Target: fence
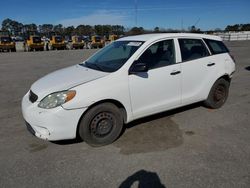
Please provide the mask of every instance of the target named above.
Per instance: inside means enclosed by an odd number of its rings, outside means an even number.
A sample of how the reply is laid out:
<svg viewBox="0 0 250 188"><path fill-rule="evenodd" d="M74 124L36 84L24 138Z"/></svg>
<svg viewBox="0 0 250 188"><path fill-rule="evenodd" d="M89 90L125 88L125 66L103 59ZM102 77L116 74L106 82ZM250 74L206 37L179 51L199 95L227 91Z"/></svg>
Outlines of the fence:
<svg viewBox="0 0 250 188"><path fill-rule="evenodd" d="M219 36L223 39L221 40L227 41L231 41L246 40L250 40L250 32L244 32L242 33L215 33L215 35Z"/></svg>

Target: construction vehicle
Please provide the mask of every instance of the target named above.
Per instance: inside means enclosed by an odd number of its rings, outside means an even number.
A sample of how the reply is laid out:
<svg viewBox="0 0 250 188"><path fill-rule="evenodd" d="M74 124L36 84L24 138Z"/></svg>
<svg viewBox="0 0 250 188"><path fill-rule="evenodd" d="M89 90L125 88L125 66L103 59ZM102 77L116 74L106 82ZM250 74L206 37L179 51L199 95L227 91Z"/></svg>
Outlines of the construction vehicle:
<svg viewBox="0 0 250 188"><path fill-rule="evenodd" d="M0 52L3 51L7 51L16 52L16 49L15 42L13 42L12 38L10 36L9 32L5 31L0 31Z"/></svg>
<svg viewBox="0 0 250 188"><path fill-rule="evenodd" d="M109 35L109 41L112 42L118 39L118 35L114 35L113 33L113 35Z"/></svg>
<svg viewBox="0 0 250 188"><path fill-rule="evenodd" d="M105 42L100 36L96 35L94 36L92 36L91 39L90 48L101 48L105 46Z"/></svg>
<svg viewBox="0 0 250 188"><path fill-rule="evenodd" d="M33 33L33 34L27 36L29 37L26 37L25 43L24 47L25 45L25 51L29 52L30 51L43 51L44 49L44 43L39 35Z"/></svg>
<svg viewBox="0 0 250 188"><path fill-rule="evenodd" d="M66 48L66 43L63 37L59 35L52 35L50 38L50 40L48 44L48 49L51 50L56 50L54 49L59 50L65 50Z"/></svg>
<svg viewBox="0 0 250 188"><path fill-rule="evenodd" d="M83 49L85 45L85 42L84 42L82 37L80 36L75 36L77 35L73 36L72 36L67 45L67 48L70 49Z"/></svg>
<svg viewBox="0 0 250 188"><path fill-rule="evenodd" d="M111 34L113 35L109 35L109 36L105 43L106 45L118 39L118 35L117 35Z"/></svg>

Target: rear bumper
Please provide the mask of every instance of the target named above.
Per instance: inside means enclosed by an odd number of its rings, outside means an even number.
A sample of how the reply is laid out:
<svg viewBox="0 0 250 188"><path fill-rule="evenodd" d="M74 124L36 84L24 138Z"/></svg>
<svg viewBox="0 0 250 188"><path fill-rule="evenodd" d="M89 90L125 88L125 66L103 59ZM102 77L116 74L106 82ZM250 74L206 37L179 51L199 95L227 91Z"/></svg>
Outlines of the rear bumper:
<svg viewBox="0 0 250 188"><path fill-rule="evenodd" d="M70 110L66 110L60 106L52 109L43 109L38 107L38 102L31 103L29 100L28 93L22 98L22 113L24 118L26 122L27 129L34 135L39 138L46 140L52 140L50 141L59 140L72 139L76 137L77 126L80 119L86 108Z"/></svg>

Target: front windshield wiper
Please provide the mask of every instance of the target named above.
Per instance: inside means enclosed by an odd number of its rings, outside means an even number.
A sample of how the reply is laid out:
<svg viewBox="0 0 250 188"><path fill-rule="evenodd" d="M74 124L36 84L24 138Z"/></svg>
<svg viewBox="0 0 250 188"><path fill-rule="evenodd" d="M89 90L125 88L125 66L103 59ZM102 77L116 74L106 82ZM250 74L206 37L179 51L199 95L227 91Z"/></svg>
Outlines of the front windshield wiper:
<svg viewBox="0 0 250 188"><path fill-rule="evenodd" d="M98 64L90 63L89 64L86 60L85 64L87 67L96 69L102 71L104 71Z"/></svg>

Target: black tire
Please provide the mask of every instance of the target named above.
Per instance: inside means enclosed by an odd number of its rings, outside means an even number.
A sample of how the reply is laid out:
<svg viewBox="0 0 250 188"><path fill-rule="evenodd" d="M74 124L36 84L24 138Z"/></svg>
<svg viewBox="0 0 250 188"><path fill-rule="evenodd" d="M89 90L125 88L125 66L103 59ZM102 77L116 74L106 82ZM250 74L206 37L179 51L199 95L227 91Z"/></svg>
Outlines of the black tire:
<svg viewBox="0 0 250 188"><path fill-rule="evenodd" d="M116 140L119 136L122 130L123 126L123 119L120 111L114 104L108 103L104 103L93 107L84 115L80 123L79 132L80 137L88 144L96 147L110 144Z"/></svg>
<svg viewBox="0 0 250 188"><path fill-rule="evenodd" d="M210 91L208 97L206 101L204 101L205 106L210 107L208 108L216 109L221 107L226 101L228 97L230 82L222 78L220 78L215 82Z"/></svg>

